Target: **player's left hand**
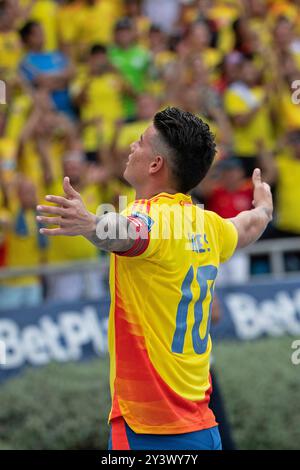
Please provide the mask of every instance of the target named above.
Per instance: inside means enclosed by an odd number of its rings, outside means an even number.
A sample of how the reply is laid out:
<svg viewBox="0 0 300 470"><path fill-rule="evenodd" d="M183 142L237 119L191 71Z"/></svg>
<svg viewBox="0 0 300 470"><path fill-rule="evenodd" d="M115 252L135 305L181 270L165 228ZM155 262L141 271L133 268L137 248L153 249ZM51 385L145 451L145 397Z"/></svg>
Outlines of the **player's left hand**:
<svg viewBox="0 0 300 470"><path fill-rule="evenodd" d="M87 210L79 193L71 186L69 177L65 177L63 181L63 187L66 197L52 195L48 195L45 199L49 202L57 204L56 206L44 205L37 206L37 211L40 213L51 215L50 216L38 215L37 220L41 223L47 225L55 225L59 227L55 228L41 228L39 233L51 236L64 235L71 236L80 235L87 236L95 230L95 221L96 217Z"/></svg>
<svg viewBox="0 0 300 470"><path fill-rule="evenodd" d="M266 183L262 181L261 170L258 168L256 168L253 173L252 179L254 188L253 199L253 205L255 208L259 207L263 207L270 220L272 219L273 207L273 202L271 190L270 186Z"/></svg>

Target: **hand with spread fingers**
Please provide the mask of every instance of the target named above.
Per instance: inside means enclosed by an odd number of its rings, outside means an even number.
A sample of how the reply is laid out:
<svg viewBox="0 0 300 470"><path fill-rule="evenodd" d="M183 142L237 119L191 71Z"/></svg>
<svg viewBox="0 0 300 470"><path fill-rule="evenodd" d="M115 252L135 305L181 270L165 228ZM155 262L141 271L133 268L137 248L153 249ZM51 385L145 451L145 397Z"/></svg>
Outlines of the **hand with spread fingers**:
<svg viewBox="0 0 300 470"><path fill-rule="evenodd" d="M87 210L79 193L71 186L69 177L65 177L63 181L63 187L66 197L51 195L46 196L46 201L56 204L56 206L44 205L37 206L38 212L44 215L37 215L37 220L44 225L56 225L58 228L41 228L40 233L45 235L54 236L60 235L73 236L79 235L88 236L95 231L96 221L96 216Z"/></svg>

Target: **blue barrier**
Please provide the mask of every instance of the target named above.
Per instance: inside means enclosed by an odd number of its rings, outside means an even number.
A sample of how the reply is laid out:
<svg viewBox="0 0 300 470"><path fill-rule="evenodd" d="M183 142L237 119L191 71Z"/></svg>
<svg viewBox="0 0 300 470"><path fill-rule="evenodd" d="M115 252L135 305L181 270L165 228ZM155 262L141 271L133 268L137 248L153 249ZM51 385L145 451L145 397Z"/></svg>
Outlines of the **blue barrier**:
<svg viewBox="0 0 300 470"><path fill-rule="evenodd" d="M297 278L284 281L262 281L258 283L254 282L246 285L217 289L223 317L219 323L213 327L212 332L213 339L224 339L253 340L265 336L275 337L287 334L294 336L300 336L300 278Z"/></svg>
<svg viewBox="0 0 300 470"><path fill-rule="evenodd" d="M28 365L36 367L45 365L52 361L59 362L75 362L90 358L107 353L107 338L108 316L110 301L108 298L99 302L51 303L45 304L38 308L34 308L10 311L5 314L0 313L0 339L6 344L6 363L1 365L0 360L0 382L20 372Z"/></svg>
<svg viewBox="0 0 300 470"><path fill-rule="evenodd" d="M0 382L19 373L27 366L37 367L45 365L52 361L64 363L70 361L75 362L107 354L107 331L109 306L110 302L108 298L98 302L94 301L70 303L46 303L38 308L25 309L0 313L0 341L6 345L6 365L0 363ZM252 340L265 336L277 336L288 334L300 337L300 278L294 280L253 283L247 285L218 289L218 296L221 306L222 316L220 322L212 327L212 337L216 340L224 339L247 340Z"/></svg>

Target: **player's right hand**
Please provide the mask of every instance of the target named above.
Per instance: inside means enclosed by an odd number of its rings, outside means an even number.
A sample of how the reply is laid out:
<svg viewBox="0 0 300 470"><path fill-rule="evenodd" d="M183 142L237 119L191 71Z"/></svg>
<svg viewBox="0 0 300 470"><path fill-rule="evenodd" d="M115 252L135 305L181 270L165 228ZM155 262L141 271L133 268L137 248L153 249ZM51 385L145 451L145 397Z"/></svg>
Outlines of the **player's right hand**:
<svg viewBox="0 0 300 470"><path fill-rule="evenodd" d="M46 235L53 236L62 235L73 236L80 235L87 236L95 231L96 221L96 216L90 213L86 208L79 193L71 186L69 178L65 176L63 183L63 187L66 197L52 195L48 195L45 199L49 202L57 204L56 206L41 205L37 206L37 212L50 215L50 217L42 215L37 216L37 220L41 223L47 225L55 225L59 227L55 228L41 228L39 233Z"/></svg>

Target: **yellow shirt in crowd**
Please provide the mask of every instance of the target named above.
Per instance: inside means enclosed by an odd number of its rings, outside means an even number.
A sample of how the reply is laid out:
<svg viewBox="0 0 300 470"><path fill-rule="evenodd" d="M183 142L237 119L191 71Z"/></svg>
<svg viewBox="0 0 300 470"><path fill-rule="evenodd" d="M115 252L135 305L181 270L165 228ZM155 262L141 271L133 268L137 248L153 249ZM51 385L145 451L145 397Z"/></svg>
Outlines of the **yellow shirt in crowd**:
<svg viewBox="0 0 300 470"><path fill-rule="evenodd" d="M267 105L262 103L265 97L265 90L261 87L256 87L251 89L251 95L258 105L262 104L258 110L251 120L245 126L240 126L232 125L234 142L233 143L235 154L239 156L255 156L257 153L257 143L263 139L266 148L271 149L273 141L272 136L272 130L270 120L269 109ZM234 88L230 88L225 92L224 101L225 110L229 116L233 116L242 115L250 112L252 108L244 97Z"/></svg>
<svg viewBox="0 0 300 470"><path fill-rule="evenodd" d="M3 183L6 184L11 184L16 173L16 141L8 137L0 137L0 171Z"/></svg>
<svg viewBox="0 0 300 470"><path fill-rule="evenodd" d="M1 79L8 79L12 77L17 69L19 63L21 59L22 53L22 47L19 35L17 31L10 31L6 32L0 32L0 69Z"/></svg>
<svg viewBox="0 0 300 470"><path fill-rule="evenodd" d="M287 131L300 128L300 105L293 103L292 98L292 94L295 92L288 87L285 88L281 90L281 93L278 100L278 105L277 110L280 129L283 133L287 132ZM296 98L299 100L300 94L295 90L297 94Z"/></svg>
<svg viewBox="0 0 300 470"><path fill-rule="evenodd" d="M67 4L62 4L58 6L57 15L57 25L58 37L60 41L64 44L71 44L75 46L74 42L76 38L77 26L77 22L76 22L78 11L80 10L80 6L77 2Z"/></svg>
<svg viewBox="0 0 300 470"><path fill-rule="evenodd" d="M279 171L277 189L277 217L276 224L279 229L292 232L300 235L299 200L300 202L300 159L293 158L287 151L277 156L276 160Z"/></svg>
<svg viewBox="0 0 300 470"><path fill-rule="evenodd" d="M15 226L17 221L19 210L16 199L15 202L14 207L11 212L12 229L7 232L7 243L6 264L8 268L19 267L33 267L40 264L44 255L43 254L44 250L40 248L38 240L38 228L36 220L36 210L25 210L24 215L28 232L26 235L17 233ZM20 286L27 285L38 282L37 276L28 275L23 277L13 278L1 282L6 284L4 285Z"/></svg>
<svg viewBox="0 0 300 470"><path fill-rule="evenodd" d="M39 22L43 26L45 37L45 49L50 51L58 49L57 32L57 3L52 0L36 0L34 3L29 16L29 19ZM24 7L27 6L30 0L22 0L21 3Z"/></svg>
<svg viewBox="0 0 300 470"><path fill-rule="evenodd" d="M45 181L39 153L37 152L36 145L34 140L31 140L25 143L22 158L18 166L18 170L25 176L29 178L36 186L38 201L45 196ZM54 179L62 179L62 160L64 153L63 143L59 141L53 141L49 148L49 154L51 158L51 166Z"/></svg>
<svg viewBox="0 0 300 470"><path fill-rule="evenodd" d="M100 0L94 5L87 5L83 3L78 5L76 16L74 20L76 24L76 40L83 46L88 48L94 44L104 44L106 45L112 42L113 36L113 28L118 16L118 7L114 2L107 0Z"/></svg>
<svg viewBox="0 0 300 470"><path fill-rule="evenodd" d="M5 132L6 136L18 142L19 138L27 120L30 110L32 106L32 102L31 97L23 93L21 93L11 98L10 107L9 113L7 117L6 128Z"/></svg>
<svg viewBox="0 0 300 470"><path fill-rule="evenodd" d="M72 87L73 95L77 94L83 90L86 92L85 102L80 106L80 118L83 123L92 119L101 118L102 122L84 126L83 133L84 150L89 151L95 151L103 142L107 144L110 142L114 129L114 122L122 117L123 111L120 90L120 80L117 74L112 72L108 72L98 76L90 76L84 73L75 80Z"/></svg>

